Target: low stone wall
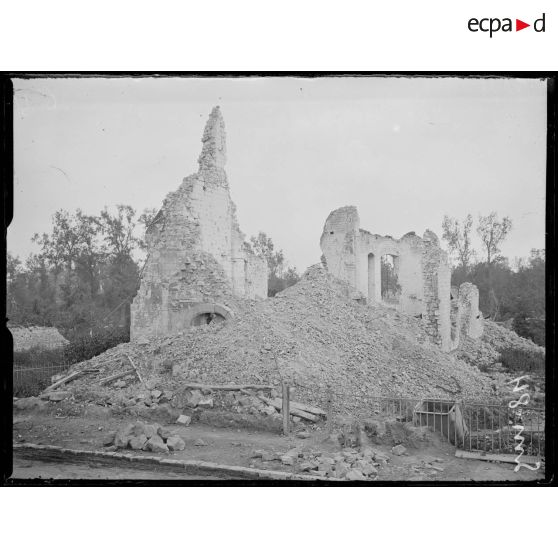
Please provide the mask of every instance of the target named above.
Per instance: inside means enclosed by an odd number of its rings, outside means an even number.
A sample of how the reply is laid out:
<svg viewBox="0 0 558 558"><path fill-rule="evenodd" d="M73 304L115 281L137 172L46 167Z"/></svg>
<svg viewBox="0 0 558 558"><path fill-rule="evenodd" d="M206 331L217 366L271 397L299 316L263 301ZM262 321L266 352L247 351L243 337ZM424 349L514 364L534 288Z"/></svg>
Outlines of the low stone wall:
<svg viewBox="0 0 558 558"><path fill-rule="evenodd" d="M32 327L15 327L9 328L13 338L14 351L19 352L29 350L33 348L46 349L57 349L63 347L70 342L62 336L56 328L52 327L30 326Z"/></svg>

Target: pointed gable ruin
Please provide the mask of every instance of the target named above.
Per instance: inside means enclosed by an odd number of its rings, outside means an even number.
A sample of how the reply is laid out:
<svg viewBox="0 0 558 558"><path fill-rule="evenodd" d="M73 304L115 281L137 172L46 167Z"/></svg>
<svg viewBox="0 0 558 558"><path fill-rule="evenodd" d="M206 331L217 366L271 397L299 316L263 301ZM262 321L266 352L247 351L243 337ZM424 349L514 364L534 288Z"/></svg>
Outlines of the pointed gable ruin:
<svg viewBox="0 0 558 558"><path fill-rule="evenodd" d="M146 237L148 255L141 276L140 287L131 307L131 338L136 339L168 334L183 330L193 325L199 325L228 318L233 313L228 305L235 297L253 299L267 297L267 265L265 259L254 254L239 227L224 166L226 162L226 138L224 122L218 105L211 112L202 137L202 150L198 159L199 171L184 179L179 189L167 195L162 208L147 228Z"/></svg>

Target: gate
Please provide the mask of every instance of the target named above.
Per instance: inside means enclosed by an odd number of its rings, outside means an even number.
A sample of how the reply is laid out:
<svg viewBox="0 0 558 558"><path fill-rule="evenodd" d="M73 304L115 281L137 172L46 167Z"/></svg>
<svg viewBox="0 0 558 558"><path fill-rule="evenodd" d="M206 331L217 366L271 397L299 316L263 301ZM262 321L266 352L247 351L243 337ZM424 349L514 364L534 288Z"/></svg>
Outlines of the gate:
<svg viewBox="0 0 558 558"><path fill-rule="evenodd" d="M420 400L403 398L372 397L373 409L376 413L392 417L401 422L412 422L413 426L426 427L437 432L458 449L477 454L483 454L487 459L492 455L506 455L512 458L520 454L522 449L524 455L536 458L543 458L545 454L545 412L543 407L532 405L521 405L512 410L506 402L489 403L436 399L424 399Z"/></svg>

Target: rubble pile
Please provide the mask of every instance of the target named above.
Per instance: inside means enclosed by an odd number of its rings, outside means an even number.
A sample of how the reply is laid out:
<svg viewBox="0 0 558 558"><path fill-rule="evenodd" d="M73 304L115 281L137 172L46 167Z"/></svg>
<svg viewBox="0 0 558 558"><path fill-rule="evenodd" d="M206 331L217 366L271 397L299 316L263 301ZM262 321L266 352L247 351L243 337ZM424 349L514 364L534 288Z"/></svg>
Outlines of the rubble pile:
<svg viewBox="0 0 558 558"><path fill-rule="evenodd" d="M329 391L333 394L333 410L351 414L370 413L370 396L433 397L483 399L490 382L479 370L442 351L429 340L420 320L386 307L359 304L347 284L332 277L319 265L311 266L298 283L274 297L263 301L235 300L232 318L221 323L191 328L173 335L119 345L88 361L73 366L69 373L85 372L61 389L73 391L79 398L111 405L140 406L172 402L172 396L190 381L205 384L233 384L246 383L271 385L278 390L282 380L292 385L295 400L324 407ZM118 378L119 384L100 385L101 379L128 371L129 375ZM268 405L263 411L271 413Z"/></svg>
<svg viewBox="0 0 558 558"><path fill-rule="evenodd" d="M545 349L531 341L518 335L513 331L501 325L489 320L485 320L484 325L484 331L481 339L475 339L467 338L462 340L460 346L456 352L456 356L472 365L484 370L497 364L501 358L501 351L508 349L513 349L536 355L545 356Z"/></svg>
<svg viewBox="0 0 558 558"><path fill-rule="evenodd" d="M107 451L114 451L127 448L135 450L151 451L157 453L169 453L169 451L181 451L185 449L185 441L175 432L157 423L149 424L139 421L126 426L118 431L114 431L108 432L104 438L103 443Z"/></svg>
<svg viewBox="0 0 558 558"><path fill-rule="evenodd" d="M256 449L251 458L259 465L258 460L264 463L280 462L284 465L292 467L297 472L308 473L317 476L355 481L368 481L377 479L379 468L389 462L390 457L381 451L369 447L359 450L351 448L338 452L325 453L325 452L300 448L293 448L283 454Z"/></svg>

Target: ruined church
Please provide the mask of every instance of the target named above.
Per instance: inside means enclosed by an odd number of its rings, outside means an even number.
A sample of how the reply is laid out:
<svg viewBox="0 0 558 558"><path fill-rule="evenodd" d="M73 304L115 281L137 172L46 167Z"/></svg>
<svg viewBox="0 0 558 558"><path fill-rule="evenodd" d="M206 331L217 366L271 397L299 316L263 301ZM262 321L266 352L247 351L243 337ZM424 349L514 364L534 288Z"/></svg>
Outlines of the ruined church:
<svg viewBox="0 0 558 558"><path fill-rule="evenodd" d="M399 239L375 234L360 228L360 220L356 206L347 206L332 211L326 220L320 242L328 271L338 278L348 282L354 289L361 302L368 304L380 304L392 307L401 312L421 318L429 336L444 351L454 350L465 337L479 338L483 331L483 318L478 307L478 289L470 283L464 283L458 288L451 288L451 271L446 253L440 246L438 238L432 231L426 230L422 238L411 231Z"/></svg>
<svg viewBox="0 0 558 558"><path fill-rule="evenodd" d="M266 299L268 270L265 259L255 254L240 230L225 171L226 155L226 138L224 122L218 106L211 112L203 133L198 172L184 179L179 189L168 194L161 209L146 230L147 257L138 292L131 306L131 339L147 338L179 332L190 327L228 319L233 313L234 298ZM412 231L400 239L374 234L361 228L357 207L349 206L333 210L325 222L320 244L328 272L351 285L359 301L366 304L381 304L420 318L431 339L444 351L454 350L465 337L479 338L483 331L483 319L478 307L478 289L470 283L464 283L458 288L451 288L451 271L446 253L441 247L436 235L427 229L421 238Z"/></svg>
<svg viewBox="0 0 558 558"><path fill-rule="evenodd" d="M178 190L168 194L161 209L146 230L147 257L138 292L131 306L131 339L145 338L173 333L190 327L226 319L233 313L227 303L235 297L254 299L267 297L267 264L265 259L254 254L239 227L225 169L226 157L226 138L224 122L218 105L211 112L202 137L202 150L198 160L198 172L184 179Z"/></svg>

